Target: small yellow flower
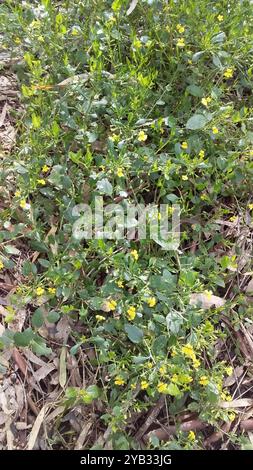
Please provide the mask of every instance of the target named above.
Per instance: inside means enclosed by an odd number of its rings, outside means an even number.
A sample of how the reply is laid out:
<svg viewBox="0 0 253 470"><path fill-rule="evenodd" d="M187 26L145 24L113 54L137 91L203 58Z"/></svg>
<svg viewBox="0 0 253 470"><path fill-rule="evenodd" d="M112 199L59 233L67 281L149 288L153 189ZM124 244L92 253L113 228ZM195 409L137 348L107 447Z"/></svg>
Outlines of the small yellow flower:
<svg viewBox="0 0 253 470"><path fill-rule="evenodd" d="M4 267L4 265L2 261L0 259L0 269L1 271Z"/></svg>
<svg viewBox="0 0 253 470"><path fill-rule="evenodd" d="M18 37L17 36L14 40L14 41L16 44L20 44L21 43L21 39Z"/></svg>
<svg viewBox="0 0 253 470"><path fill-rule="evenodd" d="M45 164L42 168L42 173L47 173L50 169L50 167L46 165Z"/></svg>
<svg viewBox="0 0 253 470"><path fill-rule="evenodd" d="M182 141L181 148L186 150L187 148L188 150L188 144L185 140L183 143Z"/></svg>
<svg viewBox="0 0 253 470"><path fill-rule="evenodd" d="M19 190L17 190L14 194L15 197L20 197L21 195L21 191Z"/></svg>
<svg viewBox="0 0 253 470"><path fill-rule="evenodd" d="M117 176L119 177L123 177L124 176L122 168L118 168L117 172Z"/></svg>
<svg viewBox="0 0 253 470"><path fill-rule="evenodd" d="M37 183L43 186L46 185L46 181L43 179L37 179Z"/></svg>
<svg viewBox="0 0 253 470"><path fill-rule="evenodd" d="M187 343L189 344L187 344L181 348L182 353L187 357L191 358L193 360L197 359L196 358L196 356L193 348L191 344Z"/></svg>
<svg viewBox="0 0 253 470"><path fill-rule="evenodd" d="M227 79L231 78L233 77L233 73L234 73L232 68L227 68L224 73L223 76Z"/></svg>
<svg viewBox="0 0 253 470"><path fill-rule="evenodd" d="M253 210L253 203L249 203L251 204L248 204L248 208L251 210Z"/></svg>
<svg viewBox="0 0 253 470"><path fill-rule="evenodd" d="M188 439L190 442L194 442L196 438L196 436L194 432L192 431L190 431L188 435Z"/></svg>
<svg viewBox="0 0 253 470"><path fill-rule="evenodd" d="M136 383L132 383L130 386L132 390L135 390L137 386Z"/></svg>
<svg viewBox="0 0 253 470"><path fill-rule="evenodd" d="M180 23L176 25L176 27L177 31L181 34L184 33L185 29L185 27L181 24Z"/></svg>
<svg viewBox="0 0 253 470"><path fill-rule="evenodd" d="M147 381L143 380L142 382L141 380L141 386L140 386L142 390L146 390L148 388L149 384Z"/></svg>
<svg viewBox="0 0 253 470"><path fill-rule="evenodd" d="M205 386L207 386L209 382L209 380L207 376L204 375L200 377L199 384Z"/></svg>
<svg viewBox="0 0 253 470"><path fill-rule="evenodd" d="M161 393L166 393L167 391L167 384L163 382L159 382L157 388L158 392Z"/></svg>
<svg viewBox="0 0 253 470"><path fill-rule="evenodd" d="M199 155L200 158L204 158L205 156L205 151L204 150L200 150Z"/></svg>
<svg viewBox="0 0 253 470"><path fill-rule="evenodd" d="M125 380L120 376L116 376L115 380L114 381L115 385L119 385L120 386L125 384Z"/></svg>
<svg viewBox="0 0 253 470"><path fill-rule="evenodd" d="M113 134L108 138L113 142L119 142L120 138L120 136L114 133L115 134Z"/></svg>
<svg viewBox="0 0 253 470"><path fill-rule="evenodd" d="M177 47L181 48L185 47L185 42L184 38L179 38L177 41Z"/></svg>
<svg viewBox="0 0 253 470"><path fill-rule="evenodd" d="M188 180L188 176L186 175L182 175L182 179L183 181L187 181Z"/></svg>
<svg viewBox="0 0 253 470"><path fill-rule="evenodd" d="M127 311L128 319L131 321L133 321L136 315L136 308L134 306L130 306Z"/></svg>
<svg viewBox="0 0 253 470"><path fill-rule="evenodd" d="M50 288L49 286L48 291L50 294L55 294L56 290L55 288L51 287Z"/></svg>
<svg viewBox="0 0 253 470"><path fill-rule="evenodd" d="M224 17L223 15L219 14L217 17L218 21L221 22L223 21Z"/></svg>
<svg viewBox="0 0 253 470"><path fill-rule="evenodd" d="M193 358L193 367L194 369L198 369L199 368L201 363L200 362L199 360L195 358L194 360Z"/></svg>
<svg viewBox="0 0 253 470"><path fill-rule="evenodd" d="M166 374L167 370L166 366L164 365L162 365L159 369L160 374L163 376Z"/></svg>
<svg viewBox="0 0 253 470"><path fill-rule="evenodd" d="M152 362L148 362L147 364L147 368L150 369L154 368L153 367L153 363Z"/></svg>
<svg viewBox="0 0 253 470"><path fill-rule="evenodd" d="M211 101L211 97L206 97L205 99L205 97L201 99L201 103L205 106L207 107L208 105Z"/></svg>
<svg viewBox="0 0 253 470"><path fill-rule="evenodd" d="M137 261L139 257L138 253L136 249L133 250L132 249L130 253L132 257L135 261Z"/></svg>
<svg viewBox="0 0 253 470"><path fill-rule="evenodd" d="M45 291L45 289L41 287L38 287L36 290L36 294L39 296L43 295Z"/></svg>
<svg viewBox="0 0 253 470"><path fill-rule="evenodd" d="M108 311L114 311L116 309L117 303L115 300L108 300L106 304Z"/></svg>
<svg viewBox="0 0 253 470"><path fill-rule="evenodd" d="M105 317L101 315L96 315L95 317L98 322L104 321L105 319Z"/></svg>
<svg viewBox="0 0 253 470"><path fill-rule="evenodd" d="M26 200L24 199L23 198L20 202L20 207L23 209L25 209L27 206Z"/></svg>
<svg viewBox="0 0 253 470"><path fill-rule="evenodd" d="M230 366L229 366L225 368L225 371L228 376L231 376L233 373L233 368Z"/></svg>
<svg viewBox="0 0 253 470"><path fill-rule="evenodd" d="M228 415L228 417L231 422L235 420L236 416L237 415L233 412L230 412Z"/></svg>
<svg viewBox="0 0 253 470"><path fill-rule="evenodd" d="M212 127L212 132L214 135L219 133L219 131L217 127L215 126Z"/></svg>
<svg viewBox="0 0 253 470"><path fill-rule="evenodd" d="M147 299L146 302L149 306L150 307L152 308L153 307L156 305L156 301L155 297L151 297Z"/></svg>
<svg viewBox="0 0 253 470"><path fill-rule="evenodd" d="M172 379L171 377L171 381L174 383L177 383L178 381L178 374L173 374Z"/></svg>
<svg viewBox="0 0 253 470"><path fill-rule="evenodd" d="M138 141L143 142L145 142L146 141L148 136L147 135L143 130L141 130L138 135Z"/></svg>
<svg viewBox="0 0 253 470"><path fill-rule="evenodd" d="M234 222L237 220L237 216L233 215L235 216L231 216L229 219L229 221Z"/></svg>
<svg viewBox="0 0 253 470"><path fill-rule="evenodd" d="M213 294L212 291L208 290L205 290L204 292L208 300L211 300Z"/></svg>
<svg viewBox="0 0 253 470"><path fill-rule="evenodd" d="M120 280L119 279L116 283L119 288L124 288L124 285L122 281Z"/></svg>

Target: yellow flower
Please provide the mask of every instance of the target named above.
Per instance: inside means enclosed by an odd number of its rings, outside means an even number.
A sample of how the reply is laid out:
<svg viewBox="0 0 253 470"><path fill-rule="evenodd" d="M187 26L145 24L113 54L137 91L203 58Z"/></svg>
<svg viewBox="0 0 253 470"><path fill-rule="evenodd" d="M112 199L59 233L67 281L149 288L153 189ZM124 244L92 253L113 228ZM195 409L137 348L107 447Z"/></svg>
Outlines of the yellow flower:
<svg viewBox="0 0 253 470"><path fill-rule="evenodd" d="M43 179L37 179L37 183L44 186L45 184L46 186L46 181Z"/></svg>
<svg viewBox="0 0 253 470"><path fill-rule="evenodd" d="M96 315L95 317L98 322L106 320L105 319L105 317L101 315Z"/></svg>
<svg viewBox="0 0 253 470"><path fill-rule="evenodd" d="M142 46L142 44L140 40L138 39L134 39L133 44L133 46L137 49L141 48Z"/></svg>
<svg viewBox="0 0 253 470"><path fill-rule="evenodd" d="M167 370L166 366L164 365L162 365L159 369L160 374L163 376L166 374Z"/></svg>
<svg viewBox="0 0 253 470"><path fill-rule="evenodd" d="M217 17L218 21L221 22L223 21L224 17L223 15L219 14Z"/></svg>
<svg viewBox="0 0 253 470"><path fill-rule="evenodd" d="M120 280L116 282L116 283L119 288L124 288L123 282Z"/></svg>
<svg viewBox="0 0 253 470"><path fill-rule="evenodd" d="M194 369L198 369L199 368L201 363L200 362L198 359L193 359L193 365Z"/></svg>
<svg viewBox="0 0 253 470"><path fill-rule="evenodd" d="M139 257L138 253L136 249L133 250L132 249L130 253L134 260L137 261Z"/></svg>
<svg viewBox="0 0 253 470"><path fill-rule="evenodd" d="M248 208L251 210L253 210L253 205L251 202L249 205L248 203Z"/></svg>
<svg viewBox="0 0 253 470"><path fill-rule="evenodd" d="M204 293L205 293L208 300L211 300L212 295L213 295L212 291L208 290L205 290Z"/></svg>
<svg viewBox="0 0 253 470"><path fill-rule="evenodd" d="M123 177L124 176L122 168L118 168L117 172L117 176L119 177Z"/></svg>
<svg viewBox="0 0 253 470"><path fill-rule="evenodd" d="M214 134L218 134L219 132L218 128L215 126L213 126L212 129L212 133Z"/></svg>
<svg viewBox="0 0 253 470"><path fill-rule="evenodd" d="M152 362L148 362L147 364L147 368L150 369L154 368L153 367L153 363Z"/></svg>
<svg viewBox="0 0 253 470"><path fill-rule="evenodd" d="M155 297L151 297L147 299L146 302L149 306L150 307L152 308L153 307L156 305L156 301Z"/></svg>
<svg viewBox="0 0 253 470"><path fill-rule="evenodd" d="M171 377L171 381L175 383L178 382L178 375L177 374L173 374L172 379Z"/></svg>
<svg viewBox="0 0 253 470"><path fill-rule="evenodd" d="M42 168L42 172L45 173L47 173L50 169L51 168L46 165L45 164Z"/></svg>
<svg viewBox="0 0 253 470"><path fill-rule="evenodd" d="M192 442L195 441L196 437L194 432L192 431L190 431L188 435L188 440Z"/></svg>
<svg viewBox="0 0 253 470"><path fill-rule="evenodd" d="M184 143L183 141L181 145L182 149L186 149L184 150L188 149L188 144L185 140Z"/></svg>
<svg viewBox="0 0 253 470"><path fill-rule="evenodd" d="M106 304L108 311L114 311L116 309L117 303L115 300L109 300Z"/></svg>
<svg viewBox="0 0 253 470"><path fill-rule="evenodd" d="M4 265L2 261L0 259L0 269L1 271L4 267Z"/></svg>
<svg viewBox="0 0 253 470"><path fill-rule="evenodd" d="M208 105L211 101L211 97L206 97L205 99L205 97L201 99L201 103L205 106L207 107Z"/></svg>
<svg viewBox="0 0 253 470"><path fill-rule="evenodd" d="M176 25L176 27L177 31L181 34L182 33L184 33L185 29L185 27L181 24L180 23Z"/></svg>
<svg viewBox="0 0 253 470"><path fill-rule="evenodd" d="M21 191L19 190L17 190L14 194L15 197L20 197L21 195Z"/></svg>
<svg viewBox="0 0 253 470"><path fill-rule="evenodd" d="M196 358L196 356L193 348L191 344L187 343L189 344L187 344L181 348L182 353L187 357L191 358L193 360L197 359Z"/></svg>
<svg viewBox="0 0 253 470"><path fill-rule="evenodd" d="M228 219L232 222L235 222L237 220L237 216L233 215L235 216L232 216Z"/></svg>
<svg viewBox="0 0 253 470"><path fill-rule="evenodd" d="M142 382L141 380L141 389L144 390L148 388L149 384L147 381L143 380Z"/></svg>
<svg viewBox="0 0 253 470"><path fill-rule="evenodd" d="M236 416L237 415L233 412L230 412L228 415L228 417L231 422L235 420Z"/></svg>
<svg viewBox="0 0 253 470"><path fill-rule="evenodd" d="M225 371L228 376L231 376L233 373L233 368L230 366L229 366L225 368Z"/></svg>
<svg viewBox="0 0 253 470"><path fill-rule="evenodd" d="M120 386L125 384L125 380L120 376L116 376L115 380L114 381L115 385L119 385Z"/></svg>
<svg viewBox="0 0 253 470"><path fill-rule="evenodd" d="M23 198L20 202L20 207L23 209L25 209L27 205L25 198L24 200Z"/></svg>
<svg viewBox="0 0 253 470"><path fill-rule="evenodd" d="M209 380L207 376L204 375L200 377L199 384L205 386L207 386L209 382Z"/></svg>
<svg viewBox="0 0 253 470"><path fill-rule="evenodd" d="M186 175L182 175L182 179L183 181L187 181L188 180L188 176Z"/></svg>
<svg viewBox="0 0 253 470"><path fill-rule="evenodd" d="M50 287L49 286L48 291L50 294L55 294L56 290L55 288Z"/></svg>
<svg viewBox="0 0 253 470"><path fill-rule="evenodd" d="M147 135L143 130L141 130L138 135L138 141L142 142L146 141L148 136Z"/></svg>
<svg viewBox="0 0 253 470"><path fill-rule="evenodd" d="M137 383L132 383L130 386L132 390L135 390L137 385L135 384Z"/></svg>
<svg viewBox="0 0 253 470"><path fill-rule="evenodd" d="M161 393L166 393L167 391L167 384L163 382L159 382L157 388L158 392Z"/></svg>
<svg viewBox="0 0 253 470"><path fill-rule="evenodd" d="M118 142L120 140L120 136L114 133L115 134L113 134L108 138L113 142Z"/></svg>
<svg viewBox="0 0 253 470"><path fill-rule="evenodd" d="M232 78L233 76L233 69L231 68L227 68L224 73L223 76L227 79Z"/></svg>
<svg viewBox="0 0 253 470"><path fill-rule="evenodd" d="M200 150L199 155L200 158L204 158L205 156L205 151L204 150Z"/></svg>
<svg viewBox="0 0 253 470"><path fill-rule="evenodd" d="M133 321L136 315L136 308L134 306L130 306L127 311L128 319L132 321L132 319Z"/></svg>
<svg viewBox="0 0 253 470"><path fill-rule="evenodd" d="M45 289L41 287L38 287L36 290L36 294L39 296L43 295L45 291Z"/></svg>
<svg viewBox="0 0 253 470"><path fill-rule="evenodd" d="M179 38L177 41L177 45L176 43L177 47L183 48L184 46L185 48L185 42L184 38Z"/></svg>
<svg viewBox="0 0 253 470"><path fill-rule="evenodd" d="M14 40L14 41L16 44L20 44L21 42L20 38L18 37L17 36Z"/></svg>

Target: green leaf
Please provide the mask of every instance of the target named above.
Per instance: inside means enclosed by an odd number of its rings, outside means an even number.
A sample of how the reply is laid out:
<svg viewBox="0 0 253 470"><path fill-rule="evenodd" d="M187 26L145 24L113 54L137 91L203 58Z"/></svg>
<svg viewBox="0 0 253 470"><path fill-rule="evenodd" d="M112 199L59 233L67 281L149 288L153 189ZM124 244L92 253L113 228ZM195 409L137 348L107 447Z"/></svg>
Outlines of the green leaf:
<svg viewBox="0 0 253 470"><path fill-rule="evenodd" d="M56 311L50 311L47 316L47 321L50 323L55 323L59 320L60 316L60 313Z"/></svg>
<svg viewBox="0 0 253 470"><path fill-rule="evenodd" d="M138 343L142 341L143 335L143 331L139 328L135 326L130 324L126 324L125 327L125 332L127 333L128 337L132 342L137 344Z"/></svg>
<svg viewBox="0 0 253 470"><path fill-rule="evenodd" d="M200 114L195 114L187 121L186 126L187 129L194 130L202 129L206 124L208 121L204 115Z"/></svg>
<svg viewBox="0 0 253 470"><path fill-rule="evenodd" d="M181 393L177 385L172 383L168 385L167 389L167 393L172 396L176 396L174 397L181 395Z"/></svg>
<svg viewBox="0 0 253 470"><path fill-rule="evenodd" d="M31 262L26 260L27 261L24 261L22 269L22 273L24 276L28 276L28 275L32 274L36 275L37 273L37 268L35 264Z"/></svg>
<svg viewBox="0 0 253 470"><path fill-rule="evenodd" d="M15 255L19 255L20 254L20 250L15 247L11 245L6 245L5 244L4 249L7 254Z"/></svg>
<svg viewBox="0 0 253 470"><path fill-rule="evenodd" d="M196 97L201 97L199 98L203 97L204 93L203 89L200 87L196 85L192 84L193 85L189 85L186 89L187 92L192 95Z"/></svg>
<svg viewBox="0 0 253 470"><path fill-rule="evenodd" d="M43 312L41 308L37 308L39 309L36 309L32 317L32 326L36 328L40 328L43 325L44 321L44 316Z"/></svg>
<svg viewBox="0 0 253 470"><path fill-rule="evenodd" d="M30 345L31 342L35 335L34 335L33 331L29 328L22 332L19 332L15 333L13 338L14 340L15 345L18 346L26 347L26 346Z"/></svg>
<svg viewBox="0 0 253 470"><path fill-rule="evenodd" d="M170 311L166 317L166 320L168 331L175 335L177 335L179 332L183 323L184 323L184 320L182 316L179 312L175 311Z"/></svg>
<svg viewBox="0 0 253 470"><path fill-rule="evenodd" d="M107 178L105 178L100 181L97 182L97 189L103 194L112 195L113 191L113 188L111 184Z"/></svg>
<svg viewBox="0 0 253 470"><path fill-rule="evenodd" d="M41 355L49 356L52 352L51 348L47 348L46 344L43 339L37 335L35 335L35 337L31 342L31 347L34 353L40 356Z"/></svg>

